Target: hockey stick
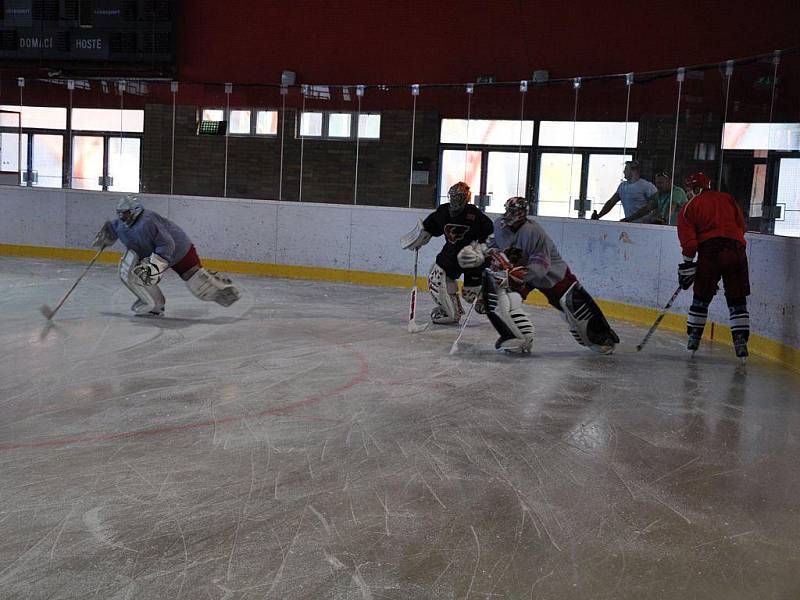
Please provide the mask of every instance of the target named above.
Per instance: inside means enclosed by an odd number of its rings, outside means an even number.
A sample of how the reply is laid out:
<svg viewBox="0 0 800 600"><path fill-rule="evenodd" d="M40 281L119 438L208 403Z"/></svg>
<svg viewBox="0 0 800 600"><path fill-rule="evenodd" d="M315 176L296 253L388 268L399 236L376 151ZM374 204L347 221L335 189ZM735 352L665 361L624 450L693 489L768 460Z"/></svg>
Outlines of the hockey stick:
<svg viewBox="0 0 800 600"><path fill-rule="evenodd" d="M419 250L415 248L414 273L413 286L411 290L409 315L408 330L411 333L416 333L424 331L429 327L429 322L422 325L415 322L417 298L418 257Z"/></svg>
<svg viewBox="0 0 800 600"><path fill-rule="evenodd" d="M466 328L469 321L470 317L473 312L482 292L482 285L478 291L476 295L475 299L471 305L467 313L463 324L456 339L454 341L450 349L449 354L454 354L458 349L458 344Z"/></svg>
<svg viewBox="0 0 800 600"><path fill-rule="evenodd" d="M653 333L654 333L681 291L682 287L678 286L678 287L664 308L658 316L640 344L636 348L637 351L641 351Z"/></svg>
<svg viewBox="0 0 800 600"><path fill-rule="evenodd" d="M106 246L101 246L92 259L78 278L61 299L54 309L52 309L46 304L40 307L40 311L49 322L52 319L89 270L95 263Z"/></svg>

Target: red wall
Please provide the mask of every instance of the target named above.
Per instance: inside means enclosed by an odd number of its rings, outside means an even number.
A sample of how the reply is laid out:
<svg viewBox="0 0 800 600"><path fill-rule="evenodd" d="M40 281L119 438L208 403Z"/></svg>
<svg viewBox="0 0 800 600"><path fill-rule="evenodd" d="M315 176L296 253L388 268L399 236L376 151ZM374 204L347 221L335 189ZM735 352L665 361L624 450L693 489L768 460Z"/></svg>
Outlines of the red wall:
<svg viewBox="0 0 800 600"><path fill-rule="evenodd" d="M795 0L660 1L638 2L493 0L488 2L444 0L361 0L339 1L303 0L183 0L179 22L178 72L182 80L278 83L282 69L295 70L301 83L418 83L468 82L483 74L494 74L499 81L529 79L534 69L548 69L555 78L658 69L720 61L800 45L800 3Z"/></svg>

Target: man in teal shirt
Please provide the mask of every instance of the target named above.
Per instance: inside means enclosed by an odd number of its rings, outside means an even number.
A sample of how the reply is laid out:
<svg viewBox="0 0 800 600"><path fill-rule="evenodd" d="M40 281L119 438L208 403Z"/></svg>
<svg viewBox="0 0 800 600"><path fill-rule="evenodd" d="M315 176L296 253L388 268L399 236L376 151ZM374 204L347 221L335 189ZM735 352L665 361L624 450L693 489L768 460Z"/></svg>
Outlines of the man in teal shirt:
<svg viewBox="0 0 800 600"><path fill-rule="evenodd" d="M668 224L672 225L676 223L678 211L688 200L684 190L678 186L672 186L671 173L666 170L661 170L655 175L654 180L657 191L647 198L647 204L628 217L623 218L622 222L635 222L641 218L641 222L656 224Z"/></svg>

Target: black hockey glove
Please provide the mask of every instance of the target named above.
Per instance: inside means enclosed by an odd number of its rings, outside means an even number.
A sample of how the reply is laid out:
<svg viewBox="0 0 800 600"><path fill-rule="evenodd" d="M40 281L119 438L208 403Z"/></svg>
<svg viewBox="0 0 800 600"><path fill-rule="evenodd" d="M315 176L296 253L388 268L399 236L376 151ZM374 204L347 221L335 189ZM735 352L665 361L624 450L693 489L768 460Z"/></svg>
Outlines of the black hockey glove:
<svg viewBox="0 0 800 600"><path fill-rule="evenodd" d="M697 266L695 262L689 261L683 261L678 268L678 279L680 287L684 290L688 289L693 285L696 276Z"/></svg>

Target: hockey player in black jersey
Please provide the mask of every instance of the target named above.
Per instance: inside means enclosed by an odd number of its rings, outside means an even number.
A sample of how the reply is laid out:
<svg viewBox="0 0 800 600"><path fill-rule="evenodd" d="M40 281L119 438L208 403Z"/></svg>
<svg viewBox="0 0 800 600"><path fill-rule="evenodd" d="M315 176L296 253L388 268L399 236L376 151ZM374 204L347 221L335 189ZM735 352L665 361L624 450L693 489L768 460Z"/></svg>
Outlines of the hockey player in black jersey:
<svg viewBox="0 0 800 600"><path fill-rule="evenodd" d="M464 312L459 299L456 280L463 274L464 278L462 296L466 302L473 303L480 292L483 271L482 267L465 269L459 266L457 257L460 250L473 242L484 243L493 230L493 223L482 211L470 203L471 193L469 186L462 181L452 186L448 192L449 203L442 204L423 221L418 229L403 238L402 244L405 249L417 250L429 242L432 237L445 236L445 243L429 273L428 286L436 306L431 313L431 318L434 323L445 324L457 324ZM478 312L484 313L482 298L478 298L475 308Z"/></svg>

